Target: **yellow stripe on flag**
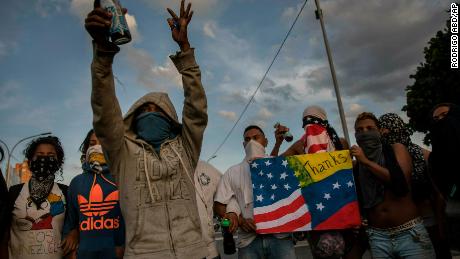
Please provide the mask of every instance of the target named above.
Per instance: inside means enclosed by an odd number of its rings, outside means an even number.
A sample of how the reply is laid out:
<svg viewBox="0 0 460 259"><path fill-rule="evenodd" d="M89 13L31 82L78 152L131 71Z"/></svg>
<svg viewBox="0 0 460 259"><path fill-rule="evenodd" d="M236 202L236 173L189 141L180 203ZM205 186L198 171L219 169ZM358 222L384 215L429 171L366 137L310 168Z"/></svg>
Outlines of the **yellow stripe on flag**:
<svg viewBox="0 0 460 259"><path fill-rule="evenodd" d="M295 159L299 161L303 165L304 170L295 172L298 174L304 174L308 172L309 176L303 176L309 178L314 182L320 181L334 174L334 173L344 169L352 169L352 160L349 153L349 150L344 150L340 151L330 152L325 152L313 154L308 154L295 156ZM300 178L304 178L301 175Z"/></svg>

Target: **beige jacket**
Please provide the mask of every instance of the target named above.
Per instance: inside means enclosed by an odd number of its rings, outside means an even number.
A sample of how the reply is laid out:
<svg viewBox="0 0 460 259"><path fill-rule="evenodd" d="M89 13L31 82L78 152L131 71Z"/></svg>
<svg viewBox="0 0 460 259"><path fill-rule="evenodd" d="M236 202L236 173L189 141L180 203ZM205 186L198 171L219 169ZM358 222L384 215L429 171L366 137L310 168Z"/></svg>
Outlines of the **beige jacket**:
<svg viewBox="0 0 460 259"><path fill-rule="evenodd" d="M193 49L170 57L182 76L185 97L181 125L173 105L166 93L149 93L135 102L123 119L116 95L112 67L113 58L120 48L108 49L94 43L94 55L91 68L92 76L92 91L91 102L93 110L93 126L105 152L112 172L115 176L119 185L121 206L126 225L126 235L125 258L204 258L207 254L206 246L203 241L197 207L193 176L200 154L204 130L207 124L207 103L205 93L201 83L201 73L194 57ZM131 128L136 109L148 101L160 107L181 129L178 136L163 143L158 155L150 145L138 138Z"/></svg>

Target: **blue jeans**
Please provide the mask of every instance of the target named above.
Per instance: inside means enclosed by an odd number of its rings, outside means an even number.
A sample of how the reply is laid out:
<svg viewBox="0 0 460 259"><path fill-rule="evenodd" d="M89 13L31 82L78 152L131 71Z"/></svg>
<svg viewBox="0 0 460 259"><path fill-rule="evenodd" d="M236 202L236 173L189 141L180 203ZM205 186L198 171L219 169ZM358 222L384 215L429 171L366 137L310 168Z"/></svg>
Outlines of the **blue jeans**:
<svg viewBox="0 0 460 259"><path fill-rule="evenodd" d="M370 228L367 231L369 239L369 242L373 258L379 259L380 258L393 258L416 259L428 259L435 258L433 247L428 234L422 223L418 223L412 228L395 233L390 233L387 231Z"/></svg>
<svg viewBox="0 0 460 259"><path fill-rule="evenodd" d="M279 239L271 235L261 235L259 234L248 246L238 249L238 259L289 259L296 258L294 245L291 238L285 239Z"/></svg>

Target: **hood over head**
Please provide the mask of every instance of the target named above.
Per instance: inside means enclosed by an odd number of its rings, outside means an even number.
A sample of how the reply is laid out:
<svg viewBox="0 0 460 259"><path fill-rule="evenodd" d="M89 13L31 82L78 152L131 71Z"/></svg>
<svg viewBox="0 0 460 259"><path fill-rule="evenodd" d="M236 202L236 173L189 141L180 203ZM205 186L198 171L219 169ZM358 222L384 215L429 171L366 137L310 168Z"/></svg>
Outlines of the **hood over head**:
<svg viewBox="0 0 460 259"><path fill-rule="evenodd" d="M137 114L138 116L137 110L143 105L147 103L152 103L158 106L168 117L171 121L175 131L179 132L182 126L179 121L176 111L167 93L161 92L152 92L145 95L136 101L131 107L126 114L124 118L124 122L126 135L136 140L137 134L133 130L133 123Z"/></svg>

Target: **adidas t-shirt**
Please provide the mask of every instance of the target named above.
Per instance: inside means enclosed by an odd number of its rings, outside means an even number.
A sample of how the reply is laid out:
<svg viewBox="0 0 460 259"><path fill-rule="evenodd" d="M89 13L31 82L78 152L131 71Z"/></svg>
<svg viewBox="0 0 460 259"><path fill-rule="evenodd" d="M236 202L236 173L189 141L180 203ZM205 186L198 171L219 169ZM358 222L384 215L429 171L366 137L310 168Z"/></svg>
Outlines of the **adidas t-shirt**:
<svg viewBox="0 0 460 259"><path fill-rule="evenodd" d="M86 172L75 177L71 182L69 186L68 197L68 209L64 229L64 233L68 233L73 229L79 229L80 236L80 240L78 251L99 251L113 248L124 245L125 238L124 229L124 224L119 203L119 192L111 175L107 173L103 175L95 175L89 172Z"/></svg>
<svg viewBox="0 0 460 259"><path fill-rule="evenodd" d="M9 255L10 259L58 259L62 258L62 251L60 247L61 239L61 235L63 227L65 214L65 197L58 185L55 182L52 189L45 202L42 203L39 210L30 198L28 181L23 186L15 202L12 214L11 231L10 229Z"/></svg>

